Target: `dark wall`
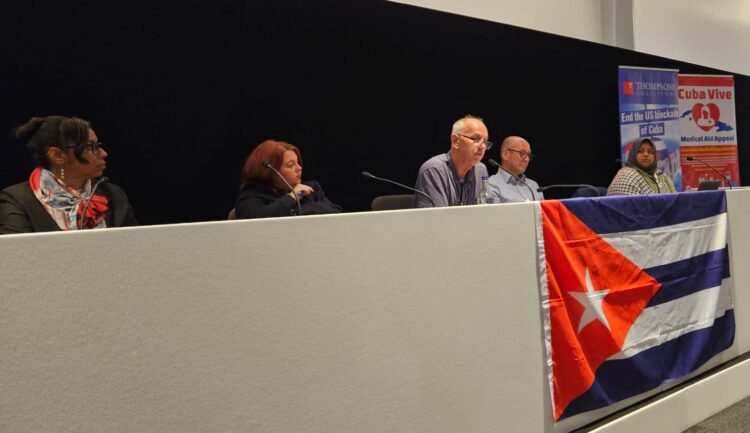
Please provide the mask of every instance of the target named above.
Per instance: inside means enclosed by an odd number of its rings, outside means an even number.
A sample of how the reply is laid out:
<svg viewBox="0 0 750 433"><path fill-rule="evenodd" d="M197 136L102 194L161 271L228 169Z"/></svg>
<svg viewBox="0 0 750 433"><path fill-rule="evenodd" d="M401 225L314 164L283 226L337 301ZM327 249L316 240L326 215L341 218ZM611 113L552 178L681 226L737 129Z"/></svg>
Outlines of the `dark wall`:
<svg viewBox="0 0 750 433"><path fill-rule="evenodd" d="M33 115L66 114L90 119L109 154L107 175L127 191L143 224L223 219L233 205L239 169L251 148L269 136L291 142L301 147L305 164L304 178L320 180L328 195L348 211L367 210L374 195L402 192L359 177L362 169L412 185L421 162L448 149L451 123L466 112L483 116L495 141L513 133L528 138L537 156L527 173L541 184L579 182L606 185L618 167L612 161L619 156L617 65L677 68L686 73L723 73L712 69L582 41L393 3L363 0L320 1L314 2L226 0L71 2L0 0L0 125L2 149L0 186L26 180L32 164L23 146L10 138L10 130ZM750 141L750 77L736 75L738 139L742 144ZM750 152L739 147L744 185L750 176ZM489 156L498 159L496 148Z"/></svg>

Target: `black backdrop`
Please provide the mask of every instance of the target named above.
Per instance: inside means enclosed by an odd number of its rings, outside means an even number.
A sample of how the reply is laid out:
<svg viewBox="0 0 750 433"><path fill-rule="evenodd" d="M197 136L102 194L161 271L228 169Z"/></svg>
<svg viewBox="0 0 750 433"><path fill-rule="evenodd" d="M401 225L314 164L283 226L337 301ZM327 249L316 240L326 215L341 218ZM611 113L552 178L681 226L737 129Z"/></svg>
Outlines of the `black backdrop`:
<svg viewBox="0 0 750 433"><path fill-rule="evenodd" d="M266 138L283 139L302 149L306 179L319 179L330 197L349 211L367 210L374 196L402 191L359 177L362 169L412 185L420 164L431 156L448 150L451 123L466 112L484 117L495 142L512 133L528 138L537 156L527 173L541 184L582 182L606 186L618 167L613 160L619 156L617 65L676 68L685 73L725 73L704 67L554 35L392 3L368 0L314 1L183 0L179 2L149 1L76 1L0 0L1 140L0 186L26 180L32 164L24 147L11 138L10 130L33 115L73 114L90 120L109 153L107 176L127 191L142 223L169 223L223 219L233 204L239 169L250 149ZM746 144L750 138L750 77L735 74L738 141ZM750 177L750 152L739 147L742 176ZM487 156L499 159L496 148Z"/></svg>

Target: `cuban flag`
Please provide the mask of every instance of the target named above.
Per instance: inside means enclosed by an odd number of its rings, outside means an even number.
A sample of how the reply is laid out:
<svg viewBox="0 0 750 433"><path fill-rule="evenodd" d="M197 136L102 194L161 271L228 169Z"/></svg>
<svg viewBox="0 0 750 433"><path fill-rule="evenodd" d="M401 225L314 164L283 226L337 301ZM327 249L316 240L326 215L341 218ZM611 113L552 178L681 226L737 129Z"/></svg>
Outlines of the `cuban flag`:
<svg viewBox="0 0 750 433"><path fill-rule="evenodd" d="M726 240L727 219L725 194L722 190L690 193L544 201L536 204L540 284L554 420L606 406L672 382L694 371L733 344L735 330L732 298L728 281L729 261Z"/></svg>

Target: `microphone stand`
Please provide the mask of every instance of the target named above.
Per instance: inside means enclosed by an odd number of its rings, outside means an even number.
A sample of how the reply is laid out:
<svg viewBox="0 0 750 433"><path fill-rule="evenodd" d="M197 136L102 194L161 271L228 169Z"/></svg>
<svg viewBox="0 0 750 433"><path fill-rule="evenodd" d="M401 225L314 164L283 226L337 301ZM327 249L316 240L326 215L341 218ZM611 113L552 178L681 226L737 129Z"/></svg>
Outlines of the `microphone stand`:
<svg viewBox="0 0 750 433"><path fill-rule="evenodd" d="M386 182L390 183L409 190L415 192L424 196L432 203L433 207L435 207L435 202L427 193L391 180L389 179L382 178L375 176L368 172L364 171L360 174L364 177Z"/></svg>
<svg viewBox="0 0 750 433"><path fill-rule="evenodd" d="M531 196L531 200L534 201L536 200L534 193L531 187L524 181L519 177L515 175L509 171L496 161L493 159L489 159L488 162L489 163L494 166L502 170L508 174L516 180L516 181L521 183L525 185L530 192Z"/></svg>
<svg viewBox="0 0 750 433"><path fill-rule="evenodd" d="M705 165L718 174L725 180L726 180L730 190L733 189L731 180L721 173L715 168L704 161L700 159L692 157L693 156L688 156L686 159L689 161L696 161L700 162Z"/></svg>
<svg viewBox="0 0 750 433"><path fill-rule="evenodd" d="M78 221L78 230L82 230L84 224L86 212L90 204L93 199L94 194L99 185L102 183L109 181L109 179L105 176L98 179L94 184L92 188L91 193L89 197L86 201L83 208L81 215Z"/></svg>
<svg viewBox="0 0 750 433"><path fill-rule="evenodd" d="M302 215L300 201L292 186L289 183L278 170L273 167L268 161L263 161L262 164L265 168L272 170L283 182L287 186L294 197L297 207L298 215Z"/></svg>

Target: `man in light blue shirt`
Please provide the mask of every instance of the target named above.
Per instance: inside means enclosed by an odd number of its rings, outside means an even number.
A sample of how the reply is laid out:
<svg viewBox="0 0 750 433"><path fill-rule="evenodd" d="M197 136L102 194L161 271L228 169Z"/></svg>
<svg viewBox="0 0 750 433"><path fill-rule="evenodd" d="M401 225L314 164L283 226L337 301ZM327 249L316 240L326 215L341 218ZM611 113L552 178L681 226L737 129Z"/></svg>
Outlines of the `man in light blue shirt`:
<svg viewBox="0 0 750 433"><path fill-rule="evenodd" d="M497 202L504 203L540 200L544 198L542 193L537 191L539 184L524 175L529 163L534 157L528 141L518 136L509 136L503 142L500 149L501 159L501 166L497 173L489 178L489 186L490 194Z"/></svg>

